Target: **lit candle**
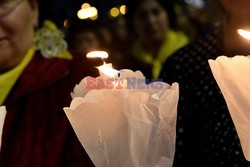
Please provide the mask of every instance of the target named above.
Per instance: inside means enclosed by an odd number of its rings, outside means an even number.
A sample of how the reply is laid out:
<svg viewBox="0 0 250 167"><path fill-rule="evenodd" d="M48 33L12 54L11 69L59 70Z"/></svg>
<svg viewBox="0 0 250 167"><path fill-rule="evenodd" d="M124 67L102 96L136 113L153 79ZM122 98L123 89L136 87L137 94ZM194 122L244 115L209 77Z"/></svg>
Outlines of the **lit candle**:
<svg viewBox="0 0 250 167"><path fill-rule="evenodd" d="M111 79L112 79L112 81L111 83L113 84L112 89L116 88L117 89L121 89L125 87L127 82L123 79L121 79L117 76L121 73L119 71L113 68L111 63L106 64L104 60L103 65L97 67L97 68L99 71L100 76L104 83L106 83L106 80ZM91 51L93 52L89 52L86 56L88 58L102 58L103 60L108 58L108 53L104 51Z"/></svg>
<svg viewBox="0 0 250 167"><path fill-rule="evenodd" d="M177 106L179 90L177 83L173 83L173 87L167 84L162 82L155 83L155 87L150 87L138 88L137 80L146 79L140 71L135 72L128 69L118 71L112 68L112 64L104 64L98 68L101 75L95 78L90 77L86 77L77 85L72 93L73 98L70 107L63 108L66 114L75 131L78 138L88 154L95 166L100 167L117 166L121 167L134 166L155 166L159 165L159 158L162 164L172 167L175 149L175 142ZM101 52L91 52L87 57L97 57L102 58L107 53ZM151 157L149 162L145 157ZM126 85L131 85L130 89ZM156 86L161 84L161 88ZM106 77L105 83L103 77Z"/></svg>
<svg viewBox="0 0 250 167"><path fill-rule="evenodd" d="M91 51L93 52L89 52L86 56L88 58L101 58L103 61L103 65L102 65L96 68L99 70L99 73L102 78L108 78L106 77L104 76L109 76L107 77L112 78L118 76L119 71L116 70L112 68L112 64L110 63L106 64L104 60L108 58L108 53L104 51Z"/></svg>

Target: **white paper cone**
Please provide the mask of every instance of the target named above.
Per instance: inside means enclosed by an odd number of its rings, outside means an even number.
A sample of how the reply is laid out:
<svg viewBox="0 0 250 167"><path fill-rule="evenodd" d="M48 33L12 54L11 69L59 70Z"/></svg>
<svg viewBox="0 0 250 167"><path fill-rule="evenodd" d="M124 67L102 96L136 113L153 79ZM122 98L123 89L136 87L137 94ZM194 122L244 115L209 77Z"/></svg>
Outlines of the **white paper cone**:
<svg viewBox="0 0 250 167"><path fill-rule="evenodd" d="M6 110L5 106L1 106L0 109L0 148L1 148L2 134L3 127L6 114Z"/></svg>
<svg viewBox="0 0 250 167"><path fill-rule="evenodd" d="M230 58L224 56L220 56L215 60L209 60L209 64L213 74L220 88L225 99L231 116L236 128L241 144L244 154L247 160L250 161L250 58L243 56L237 56Z"/></svg>
<svg viewBox="0 0 250 167"><path fill-rule="evenodd" d="M176 125L177 107L179 92L178 84L174 83L171 87L167 83L162 83L164 89L158 90L149 89L143 90L119 90L119 93L105 90L96 90L86 91L78 87L78 91L87 93L82 97L75 97L72 102L70 108L63 108L67 116L76 133L78 138L95 165L97 167L167 167L171 167L173 162L175 150ZM135 75L132 71L125 71L123 75L131 76ZM141 76L142 74L137 72L136 75ZM74 92L73 95L79 94L79 92ZM122 95L125 91L126 96Z"/></svg>

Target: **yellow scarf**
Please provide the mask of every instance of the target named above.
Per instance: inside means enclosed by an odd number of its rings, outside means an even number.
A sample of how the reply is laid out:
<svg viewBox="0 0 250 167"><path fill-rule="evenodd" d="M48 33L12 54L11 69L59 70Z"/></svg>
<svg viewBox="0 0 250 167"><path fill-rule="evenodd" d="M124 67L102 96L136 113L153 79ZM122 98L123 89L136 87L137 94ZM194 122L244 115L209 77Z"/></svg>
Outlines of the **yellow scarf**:
<svg viewBox="0 0 250 167"><path fill-rule="evenodd" d="M2 105L4 101L14 85L17 80L22 72L31 60L35 52L35 50L30 48L26 55L21 62L15 67L9 71L6 72L0 75L0 105Z"/></svg>
<svg viewBox="0 0 250 167"><path fill-rule="evenodd" d="M31 47L21 62L15 67L9 71L6 72L2 74L0 74L0 107L10 92L12 88L21 74L25 68L29 63L32 59L35 52L36 51L32 48ZM68 59L72 59L72 55L67 51L65 51L65 52L57 56L57 58Z"/></svg>
<svg viewBox="0 0 250 167"><path fill-rule="evenodd" d="M133 55L134 55L136 59L145 63L150 64L153 66L152 69L152 76L155 80L156 79L159 77L162 67L162 66L168 57L180 48L188 44L189 40L186 35L183 34L183 33L171 30L169 30L166 34L166 35L165 39L158 52L156 58L154 58L151 54L146 52L142 47L141 43L139 40L137 41L132 49Z"/></svg>

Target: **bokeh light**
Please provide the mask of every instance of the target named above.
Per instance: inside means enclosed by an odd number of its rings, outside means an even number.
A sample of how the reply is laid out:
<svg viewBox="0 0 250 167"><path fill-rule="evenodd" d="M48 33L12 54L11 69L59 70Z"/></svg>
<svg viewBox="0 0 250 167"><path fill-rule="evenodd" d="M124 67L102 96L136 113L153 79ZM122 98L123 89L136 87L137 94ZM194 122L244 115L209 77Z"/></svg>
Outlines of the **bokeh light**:
<svg viewBox="0 0 250 167"><path fill-rule="evenodd" d="M98 18L98 14L92 17L90 17L90 20L97 20Z"/></svg>
<svg viewBox="0 0 250 167"><path fill-rule="evenodd" d="M78 18L81 19L87 19L89 16L88 10L84 9L82 9L78 11L77 14Z"/></svg>
<svg viewBox="0 0 250 167"><path fill-rule="evenodd" d="M84 3L83 5L82 3L81 9L86 9L91 7L89 3Z"/></svg>
<svg viewBox="0 0 250 167"><path fill-rule="evenodd" d="M96 8L94 7L88 7L90 8L80 9L77 14L77 15L79 19L85 19L98 17L98 12Z"/></svg>
<svg viewBox="0 0 250 167"><path fill-rule="evenodd" d="M118 8L115 7L110 10L110 15L113 17L117 17L119 14L120 13Z"/></svg>
<svg viewBox="0 0 250 167"><path fill-rule="evenodd" d="M68 28L70 23L68 19L67 19L65 20L64 21L64 27L67 28Z"/></svg>
<svg viewBox="0 0 250 167"><path fill-rule="evenodd" d="M122 5L120 8L120 10L121 14L125 15L127 10L127 9L126 5Z"/></svg>

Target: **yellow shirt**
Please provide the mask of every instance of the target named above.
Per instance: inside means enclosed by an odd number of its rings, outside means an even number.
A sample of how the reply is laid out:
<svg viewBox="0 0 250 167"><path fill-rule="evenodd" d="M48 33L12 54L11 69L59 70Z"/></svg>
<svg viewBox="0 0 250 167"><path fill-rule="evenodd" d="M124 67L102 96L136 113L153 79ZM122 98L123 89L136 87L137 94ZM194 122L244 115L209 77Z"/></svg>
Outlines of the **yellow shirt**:
<svg viewBox="0 0 250 167"><path fill-rule="evenodd" d="M166 37L157 54L156 58L152 57L154 56L150 54L145 51L142 47L140 41L137 41L132 49L133 55L134 55L136 59L145 63L150 64L153 66L152 69L152 76L155 80L156 79L159 77L162 67L162 66L168 57L180 48L188 44L189 40L183 33L171 30L170 30L166 33Z"/></svg>

